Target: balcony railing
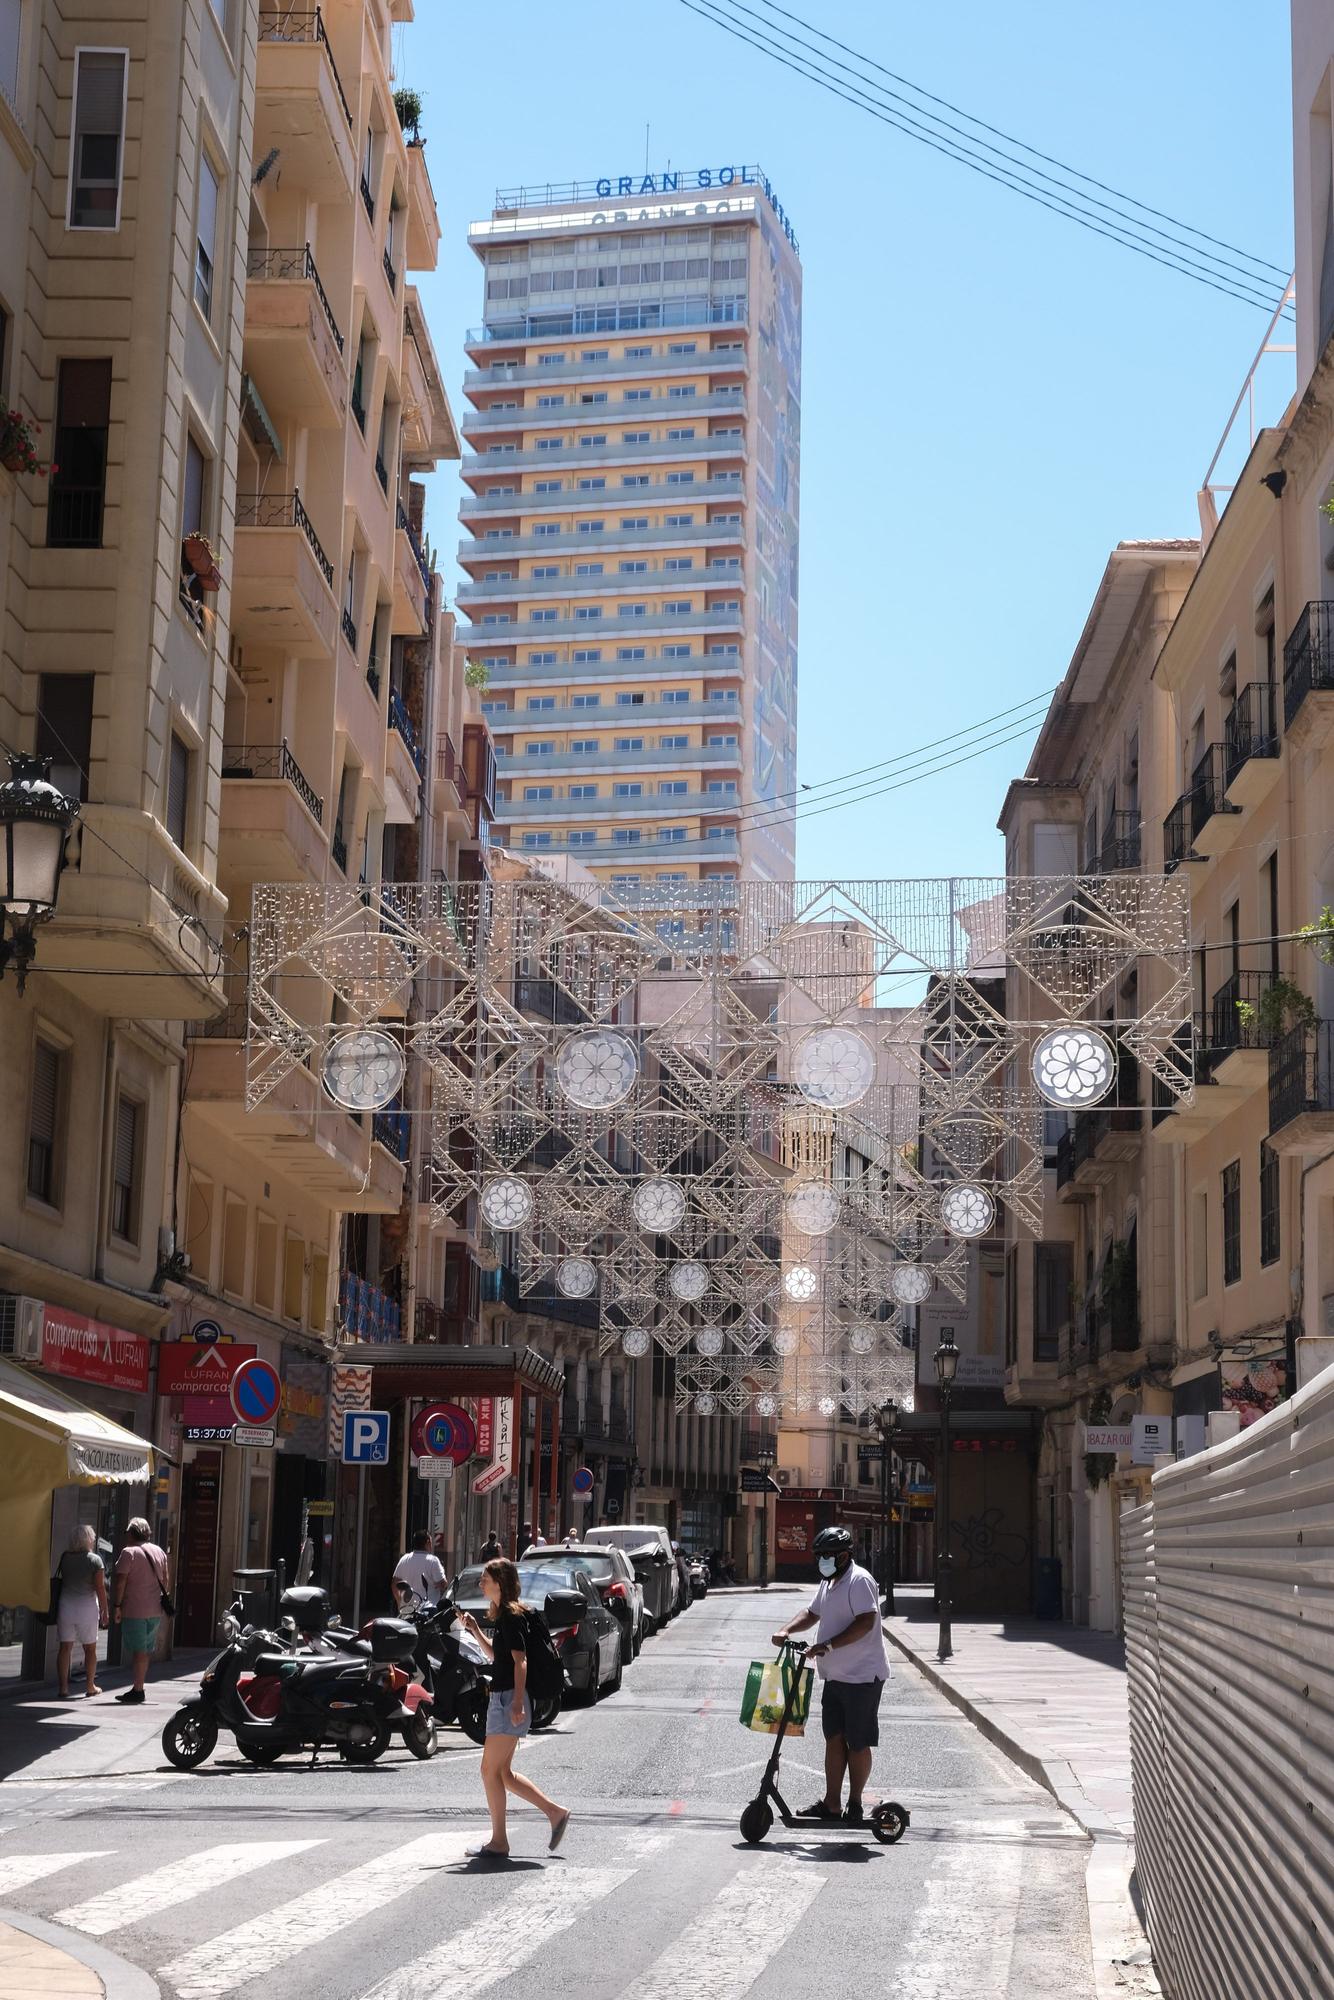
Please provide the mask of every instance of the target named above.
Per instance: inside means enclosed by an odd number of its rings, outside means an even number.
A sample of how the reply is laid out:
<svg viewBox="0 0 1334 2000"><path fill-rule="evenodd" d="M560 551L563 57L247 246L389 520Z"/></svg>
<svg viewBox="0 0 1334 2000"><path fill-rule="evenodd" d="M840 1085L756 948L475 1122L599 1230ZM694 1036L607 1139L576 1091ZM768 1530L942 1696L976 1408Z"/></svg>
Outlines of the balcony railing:
<svg viewBox="0 0 1334 2000"><path fill-rule="evenodd" d="M335 829L331 839L331 851L333 859L340 870L346 875L348 863L348 849L346 840L340 829Z"/></svg>
<svg viewBox="0 0 1334 2000"><path fill-rule="evenodd" d="M349 129L353 126L352 114L324 25L321 8L305 11L264 0L261 8L258 37L260 42L302 43L314 42L322 44Z"/></svg>
<svg viewBox="0 0 1334 2000"><path fill-rule="evenodd" d="M314 261L309 243L297 248L258 248L250 250L247 260L247 277L254 280L310 281L314 287L339 353L344 353L344 337L338 325Z"/></svg>
<svg viewBox="0 0 1334 2000"><path fill-rule="evenodd" d="M645 505L664 504L668 498L681 503L743 496L743 482L740 473L715 473L706 478L683 485L662 478L649 480L648 485L627 489L609 487L599 490L607 504ZM590 500L589 491L563 481L559 490L553 493L484 491L464 494L459 510L461 520L479 512L503 511L514 514L603 504L602 499ZM510 469L502 458L486 468L498 475ZM565 469L555 465L548 469L554 473Z"/></svg>
<svg viewBox="0 0 1334 2000"><path fill-rule="evenodd" d="M692 836L678 843L652 838L630 844L617 843L611 836L602 836L592 841L581 841L553 834L530 842L521 831L503 843L520 852L572 853L599 867L614 862L632 870L639 861L709 860L734 861L739 853L739 835L730 830L716 837ZM496 817L507 825L507 801L497 801ZM578 801L570 809L570 816L578 816Z"/></svg>
<svg viewBox="0 0 1334 2000"><path fill-rule="evenodd" d="M366 427L366 412L359 393L355 379L350 394L350 404L352 412L360 430L364 435Z"/></svg>
<svg viewBox="0 0 1334 2000"><path fill-rule="evenodd" d="M1097 858L1097 872L1106 873L1139 870L1141 859L1141 823L1138 811L1115 811L1109 817Z"/></svg>
<svg viewBox="0 0 1334 2000"><path fill-rule="evenodd" d="M1284 726L1289 728L1307 696L1314 692L1334 690L1334 601L1315 601L1306 605L1284 647Z"/></svg>
<svg viewBox="0 0 1334 2000"><path fill-rule="evenodd" d="M642 398L621 396L596 404L568 401L549 406L519 404L511 408L491 408L466 412L461 425L465 435L475 431L536 428L558 423L592 425L657 420L687 420L696 414L714 414L745 409L744 391L739 385L734 388L725 387L688 397L658 395ZM559 393L559 378L550 385Z"/></svg>
<svg viewBox="0 0 1334 2000"><path fill-rule="evenodd" d="M248 1032L248 1015L245 1000L230 1002L220 1013L205 1020L190 1020L185 1023L185 1039L217 1039L233 1041L246 1041Z"/></svg>
<svg viewBox="0 0 1334 2000"><path fill-rule="evenodd" d="M60 548L101 547L105 494L104 484L74 485L61 483L57 475L52 475L48 497L47 546Z"/></svg>
<svg viewBox="0 0 1334 2000"><path fill-rule="evenodd" d="M613 427L608 429L606 442L598 445L571 444L562 450L482 451L465 458L460 469L465 478L514 470L577 471L581 466L623 463L633 465L649 459L686 459L717 456L746 456L747 446L744 430L735 435L709 432L707 425L696 428L693 438L661 438L638 444L623 444ZM635 493L644 489L615 487L614 491L622 503L633 500Z"/></svg>
<svg viewBox="0 0 1334 2000"><path fill-rule="evenodd" d="M1215 993L1210 1012L1209 1053L1212 1062L1235 1050L1257 1050L1271 1047L1277 1038L1274 1031L1262 1025L1258 1013L1262 1000L1275 978L1273 972L1239 971L1232 974Z"/></svg>
<svg viewBox="0 0 1334 2000"><path fill-rule="evenodd" d="M340 1328L351 1339L369 1342L396 1342L402 1338L402 1317L400 1304L385 1291L346 1269L340 1276L339 1299Z"/></svg>
<svg viewBox="0 0 1334 2000"><path fill-rule="evenodd" d="M297 527L303 532L327 583L333 587L333 567L325 553L301 500L299 490L294 488L291 493L262 494L238 496L236 504L236 527L263 529Z"/></svg>
<svg viewBox="0 0 1334 2000"><path fill-rule="evenodd" d="M518 1011L529 1017L558 1025L578 1025L587 1019L586 1012L565 988L552 979L542 977L522 976L515 980L514 1004Z"/></svg>
<svg viewBox="0 0 1334 2000"><path fill-rule="evenodd" d="M1164 821L1165 861L1169 871L1188 859L1200 857L1194 855L1195 842L1205 826L1217 814L1238 812L1240 808L1229 803L1226 797L1226 753L1224 743L1215 743L1207 746L1192 772L1190 788L1176 803Z"/></svg>
<svg viewBox="0 0 1334 2000"><path fill-rule="evenodd" d="M396 516L397 526L406 536L423 581L429 592L430 584L430 567L416 530L400 498L396 508Z"/></svg>
<svg viewBox="0 0 1334 2000"><path fill-rule="evenodd" d="M675 612L660 604L640 615L622 615L590 620L563 618L544 620L514 620L501 625L471 624L462 629L460 636L471 650L482 650L488 645L540 644L544 639L581 638L592 644L605 634L620 638L650 633L658 635L697 628L707 631L734 631L742 626L744 612L712 608ZM566 663L564 671L566 678L578 678L578 663ZM633 591L635 579L626 579L627 592ZM688 581L679 586L687 589Z"/></svg>
<svg viewBox="0 0 1334 2000"><path fill-rule="evenodd" d="M388 471L381 451L377 448L374 461L376 476L384 492L388 494Z"/></svg>
<svg viewBox="0 0 1334 2000"><path fill-rule="evenodd" d="M381 687L381 676L379 666L372 660L366 667L366 681L374 697L378 703Z"/></svg>
<svg viewBox="0 0 1334 2000"><path fill-rule="evenodd" d="M1183 1075L1188 1066L1192 1066L1196 1085L1208 1080L1207 1052L1212 1023L1208 1014L1197 1013L1192 1016L1191 1029L1181 1027L1173 1038L1180 1052L1180 1065ZM1150 1101L1152 1126L1157 1127L1168 1116L1181 1108L1181 1099L1154 1072L1151 1082ZM1193 1059L1190 1053L1193 1040Z"/></svg>
<svg viewBox="0 0 1334 2000"><path fill-rule="evenodd" d="M1225 783L1230 786L1246 762L1253 758L1274 758L1279 754L1276 690L1269 682L1253 682L1242 688L1225 720L1224 733Z"/></svg>
<svg viewBox="0 0 1334 2000"><path fill-rule="evenodd" d="M678 373L748 371L749 363L745 349L712 349L707 346L690 355L654 355L626 358L609 356L606 361L586 363L574 358L556 366L515 362L494 362L488 367L472 369L465 374L463 387L466 394L499 386L535 384L557 388L569 382L623 376L660 376Z"/></svg>
<svg viewBox="0 0 1334 2000"><path fill-rule="evenodd" d="M646 701L635 705L608 703L590 708L560 705L549 709L495 708L486 711L492 732L564 730L573 727L590 730L619 729L645 724L707 722L722 727L736 727L740 721L739 697L730 689L725 700L714 701L704 698L678 703Z"/></svg>
<svg viewBox="0 0 1334 2000"><path fill-rule="evenodd" d="M1334 1023L1324 1022L1312 1027L1298 1026L1283 1033L1270 1049L1269 1092L1269 1122L1271 1136L1298 1118L1308 1114L1334 1114Z"/></svg>
<svg viewBox="0 0 1334 2000"><path fill-rule="evenodd" d="M467 345L541 339L716 324L745 324L749 316L745 300L715 302L691 299L677 303L587 307L565 311L541 312L497 321L467 331Z"/></svg>
<svg viewBox="0 0 1334 2000"><path fill-rule="evenodd" d="M740 1458L743 1463L753 1463L766 1456L771 1460L776 1460L777 1454L776 1438L773 1433L763 1430L747 1429L742 1431L739 1442L740 1448Z"/></svg>
<svg viewBox="0 0 1334 2000"><path fill-rule="evenodd" d="M387 247L382 253L382 265L391 293L395 293L397 288L398 275Z"/></svg>
<svg viewBox="0 0 1334 2000"><path fill-rule="evenodd" d="M372 1138L399 1161L406 1162L409 1156L410 1126L408 1114L402 1111L384 1110L374 1114L372 1121Z"/></svg>
<svg viewBox="0 0 1334 2000"><path fill-rule="evenodd" d="M475 1331L475 1321L461 1315L448 1313L434 1302L418 1300L415 1307L415 1337L418 1342L446 1345L470 1345Z"/></svg>
<svg viewBox="0 0 1334 2000"><path fill-rule="evenodd" d="M368 218L373 225L375 216L375 202L364 170L360 177L360 188L361 198Z"/></svg>
<svg viewBox="0 0 1334 2000"><path fill-rule="evenodd" d="M358 645L358 630L355 622L349 610L345 606L341 614L341 630L351 650L355 655Z"/></svg>
<svg viewBox="0 0 1334 2000"><path fill-rule="evenodd" d="M611 525L593 535L573 529L547 536L512 536L505 538L470 537L459 544L458 557L461 563L504 561L527 554L546 555L576 554L587 559L640 546L696 547L712 543L745 543L744 521L725 522L697 519L687 526L662 526L629 529Z"/></svg>
<svg viewBox="0 0 1334 2000"><path fill-rule="evenodd" d="M400 736L408 750L420 779L425 777L425 755L419 743L416 730L400 692L391 685L388 701L388 714L390 724Z"/></svg>
<svg viewBox="0 0 1334 2000"><path fill-rule="evenodd" d="M286 738L276 745L260 746L250 745L224 746L221 775L226 780L282 780L292 786L317 822L323 825L323 801L310 784L290 750Z"/></svg>

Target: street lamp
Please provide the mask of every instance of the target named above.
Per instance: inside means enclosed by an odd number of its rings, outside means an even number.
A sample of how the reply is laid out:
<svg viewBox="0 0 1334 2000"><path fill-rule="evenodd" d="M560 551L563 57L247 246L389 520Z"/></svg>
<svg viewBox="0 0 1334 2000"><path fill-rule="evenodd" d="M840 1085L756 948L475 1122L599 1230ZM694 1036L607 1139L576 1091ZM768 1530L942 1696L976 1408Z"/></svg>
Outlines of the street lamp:
<svg viewBox="0 0 1334 2000"><path fill-rule="evenodd" d="M768 1589L768 1529L769 1481L775 1461L774 1443L766 1437L762 1440L756 1455L757 1465L766 1483L761 1495L760 1589Z"/></svg>
<svg viewBox="0 0 1334 2000"><path fill-rule="evenodd" d="M896 1569L890 1495L892 1459L892 1439L897 1427L899 1412L896 1402L890 1398L874 1412L874 1421L881 1440L881 1485L883 1588L883 1611L885 1615L895 1615L894 1585Z"/></svg>
<svg viewBox="0 0 1334 2000"><path fill-rule="evenodd" d="M12 961L19 995L24 993L27 973L36 953L34 927L54 915L66 837L80 809L78 803L49 782L50 760L14 755L10 759L10 778L0 786L0 979Z"/></svg>
<svg viewBox="0 0 1334 2000"><path fill-rule="evenodd" d="M950 1517L949 1473L950 1469L950 1411L959 1358L952 1329L946 1328L934 1355L940 1401L940 1429L936 1486L937 1602L939 1624L938 1659L944 1661L952 1657L951 1612L952 1608L951 1559L949 1547Z"/></svg>

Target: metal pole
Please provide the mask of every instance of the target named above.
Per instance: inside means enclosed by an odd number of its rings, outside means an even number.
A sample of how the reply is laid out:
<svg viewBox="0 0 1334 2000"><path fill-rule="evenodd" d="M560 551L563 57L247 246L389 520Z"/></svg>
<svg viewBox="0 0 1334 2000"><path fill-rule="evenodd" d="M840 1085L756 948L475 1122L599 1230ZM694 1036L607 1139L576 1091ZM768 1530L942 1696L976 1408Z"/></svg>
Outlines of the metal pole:
<svg viewBox="0 0 1334 2000"><path fill-rule="evenodd" d="M940 1461L936 1485L937 1576L937 1604L939 1624L938 1657L942 1662L952 1657L952 1580L949 1542L950 1526L950 1442L949 1436L951 1388L941 1386Z"/></svg>
<svg viewBox="0 0 1334 2000"><path fill-rule="evenodd" d="M353 1625L358 1628L361 1623L362 1577L365 1533L366 1469L363 1465L358 1467L357 1510L357 1522L355 1546L353 1590Z"/></svg>
<svg viewBox="0 0 1334 2000"><path fill-rule="evenodd" d="M895 1565L893 1543L892 1512L890 1494L890 1474L892 1454L888 1438L882 1437L881 1478L883 1591L882 1609L885 1615L895 1615Z"/></svg>
<svg viewBox="0 0 1334 2000"><path fill-rule="evenodd" d="M760 1543L760 1588L765 1591L768 1587L768 1516L769 1496L767 1490L761 1496Z"/></svg>

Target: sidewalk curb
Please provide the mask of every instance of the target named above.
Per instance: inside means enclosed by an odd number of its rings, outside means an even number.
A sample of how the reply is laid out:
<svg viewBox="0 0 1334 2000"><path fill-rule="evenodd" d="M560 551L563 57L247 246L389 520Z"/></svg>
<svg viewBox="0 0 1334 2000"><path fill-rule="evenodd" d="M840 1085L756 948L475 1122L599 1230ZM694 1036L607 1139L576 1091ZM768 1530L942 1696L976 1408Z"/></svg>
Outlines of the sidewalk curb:
<svg viewBox="0 0 1334 2000"><path fill-rule="evenodd" d="M107 2000L161 2000L160 1988L148 1974L81 1934L29 1914L0 1907L0 1921L52 1947L94 1973L101 1982Z"/></svg>
<svg viewBox="0 0 1334 2000"><path fill-rule="evenodd" d="M1085 1879L1096 2000L1154 2000L1162 1991L1153 1969L1150 1947L1130 1891L1135 1849L1113 1820L1087 1799L1066 1760L1045 1760L1022 1744L984 1705L968 1697L882 1620L883 1633L932 1687L968 1718L981 1735L1050 1795L1092 1841Z"/></svg>

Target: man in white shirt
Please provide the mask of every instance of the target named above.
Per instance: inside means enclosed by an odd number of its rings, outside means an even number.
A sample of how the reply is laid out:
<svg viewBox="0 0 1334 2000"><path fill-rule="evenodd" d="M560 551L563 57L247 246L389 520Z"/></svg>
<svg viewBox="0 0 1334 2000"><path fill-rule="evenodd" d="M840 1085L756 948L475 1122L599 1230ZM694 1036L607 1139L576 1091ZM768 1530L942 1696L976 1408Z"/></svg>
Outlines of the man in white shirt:
<svg viewBox="0 0 1334 2000"><path fill-rule="evenodd" d="M445 1592L447 1579L443 1565L433 1551L431 1534L425 1530L414 1534L412 1548L400 1558L393 1572L393 1587L396 1604L401 1608L407 1596L414 1595L430 1605L436 1604Z"/></svg>
<svg viewBox="0 0 1334 2000"><path fill-rule="evenodd" d="M862 1796L871 1773L874 1746L878 1743L878 1707L888 1667L881 1622L878 1590L873 1576L853 1560L852 1536L845 1527L829 1527L816 1535L814 1549L822 1581L810 1608L772 1636L776 1646L813 1625L817 1626L816 1640L807 1650L806 1659L816 1661L821 1678L826 1787L824 1798L797 1814L798 1818L864 1826ZM842 1808L842 1784L846 1773L849 1785L848 1805Z"/></svg>

